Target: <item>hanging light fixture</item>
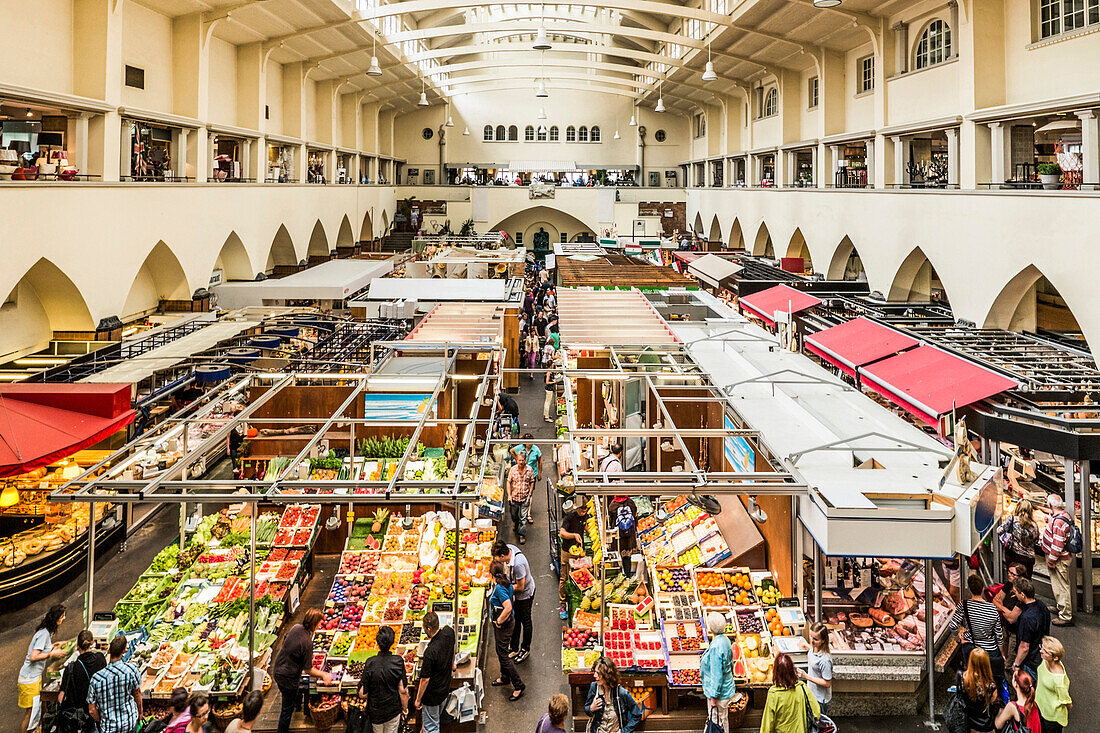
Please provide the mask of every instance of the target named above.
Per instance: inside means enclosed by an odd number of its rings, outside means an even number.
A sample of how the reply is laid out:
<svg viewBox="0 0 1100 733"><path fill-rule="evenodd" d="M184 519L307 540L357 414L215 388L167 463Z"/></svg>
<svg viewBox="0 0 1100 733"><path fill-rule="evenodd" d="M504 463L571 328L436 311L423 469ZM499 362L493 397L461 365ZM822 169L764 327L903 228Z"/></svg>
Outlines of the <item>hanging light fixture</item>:
<svg viewBox="0 0 1100 733"><path fill-rule="evenodd" d="M704 72L701 77L702 81L707 82L716 81L718 77L715 71L711 58L711 50L709 42L707 47L708 53L708 59L706 63Z"/></svg>
<svg viewBox="0 0 1100 733"><path fill-rule="evenodd" d="M537 119L542 120L546 120L547 116L544 109L540 107L539 114L538 112Z"/></svg>
<svg viewBox="0 0 1100 733"><path fill-rule="evenodd" d="M548 50L552 47L548 39L544 24L545 18L545 6L543 3L542 8L542 16L540 19L540 23L535 40L532 46L533 49L543 51Z"/></svg>
<svg viewBox="0 0 1100 733"><path fill-rule="evenodd" d="M429 106L429 103L427 99L425 90L423 77L421 77L422 86L422 90L417 105L423 107Z"/></svg>
<svg viewBox="0 0 1100 733"><path fill-rule="evenodd" d="M377 77L382 75L382 71L379 65L377 56L376 55L376 38L372 36L372 55L370 65L366 73L369 76L373 76Z"/></svg>
<svg viewBox="0 0 1100 733"><path fill-rule="evenodd" d="M548 130L545 124L541 122L538 128L538 132L541 134L544 134L548 132Z"/></svg>
<svg viewBox="0 0 1100 733"><path fill-rule="evenodd" d="M471 134L468 127L465 127L464 132L462 133L464 136L468 136Z"/></svg>
<svg viewBox="0 0 1100 733"><path fill-rule="evenodd" d="M8 508L15 505L20 501L20 496L18 491L12 483L7 483L0 495L0 507Z"/></svg>
<svg viewBox="0 0 1100 733"><path fill-rule="evenodd" d="M659 97L656 105L654 111L658 113L664 113L666 109L663 102L663 77L660 83L659 82L658 91Z"/></svg>
<svg viewBox="0 0 1100 733"><path fill-rule="evenodd" d="M447 119L446 126L447 127L453 127L455 126L453 120L453 119L449 114Z"/></svg>
<svg viewBox="0 0 1100 733"><path fill-rule="evenodd" d="M617 128L616 130L613 137L614 140L618 140L621 139L620 133L619 132Z"/></svg>
<svg viewBox="0 0 1100 733"><path fill-rule="evenodd" d="M630 120L627 126L636 127L637 125L636 114L637 98L633 98L632 101L632 112Z"/></svg>
<svg viewBox="0 0 1100 733"><path fill-rule="evenodd" d="M31 119L34 115L31 109L27 107L26 113L26 117Z"/></svg>
<svg viewBox="0 0 1100 733"><path fill-rule="evenodd" d="M541 78L538 82L535 94L536 98L547 98L549 95L544 82Z"/></svg>
<svg viewBox="0 0 1100 733"><path fill-rule="evenodd" d="M758 524L764 524L768 518L767 514L758 504L755 496L750 496L747 500L747 510L751 518Z"/></svg>
<svg viewBox="0 0 1100 733"><path fill-rule="evenodd" d="M838 6L841 4L841 0L814 0L813 4L815 8L830 8Z"/></svg>

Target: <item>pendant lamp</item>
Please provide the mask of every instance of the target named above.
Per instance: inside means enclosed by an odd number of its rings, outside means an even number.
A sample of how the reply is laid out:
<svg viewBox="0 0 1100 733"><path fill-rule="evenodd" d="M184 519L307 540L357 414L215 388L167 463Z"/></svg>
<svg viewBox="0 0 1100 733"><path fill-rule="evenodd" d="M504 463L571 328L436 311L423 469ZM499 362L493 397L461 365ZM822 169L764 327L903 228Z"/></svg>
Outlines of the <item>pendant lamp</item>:
<svg viewBox="0 0 1100 733"><path fill-rule="evenodd" d="M636 127L637 123L636 118L633 112L632 113L629 123L627 124L632 127Z"/></svg>
<svg viewBox="0 0 1100 733"><path fill-rule="evenodd" d="M5 487L1 493L0 491L0 507L11 507L18 503L20 498L18 490L16 489L14 485L9 483Z"/></svg>
<svg viewBox="0 0 1100 733"><path fill-rule="evenodd" d="M421 78L422 86L422 90L420 94L419 100L417 104L418 106L425 107L429 106L429 102L428 102L424 88L424 83L423 78Z"/></svg>
<svg viewBox="0 0 1100 733"><path fill-rule="evenodd" d="M718 77L715 71L711 58L711 51L709 43L707 48L708 52L708 59L706 63L704 72L701 77L702 81L707 82L716 81Z"/></svg>
<svg viewBox="0 0 1100 733"><path fill-rule="evenodd" d="M616 130L613 137L614 140L618 140L621 139L620 133L619 132L617 128Z"/></svg>
<svg viewBox="0 0 1100 733"><path fill-rule="evenodd" d="M382 76L382 71L379 65L377 56L376 55L376 38L372 38L372 54L370 66L366 72L368 76Z"/></svg>
<svg viewBox="0 0 1100 733"><path fill-rule="evenodd" d="M464 136L468 136L471 134L468 127L465 127L464 132L462 133Z"/></svg>
<svg viewBox="0 0 1100 733"><path fill-rule="evenodd" d="M813 4L815 8L830 8L838 6L841 4L841 0L814 0Z"/></svg>
<svg viewBox="0 0 1100 733"><path fill-rule="evenodd" d="M541 79L539 79L535 94L536 98L545 98L549 97L544 81Z"/></svg>
<svg viewBox="0 0 1100 733"><path fill-rule="evenodd" d="M453 119L449 114L447 119L446 126L447 127L453 127L455 126L453 120Z"/></svg>
<svg viewBox="0 0 1100 733"><path fill-rule="evenodd" d="M538 112L537 119L542 120L546 120L547 116L544 109L540 107L539 114Z"/></svg>
<svg viewBox="0 0 1100 733"><path fill-rule="evenodd" d="M540 23L535 40L532 46L533 49L542 51L551 49L552 47L550 43L544 26Z"/></svg>
<svg viewBox="0 0 1100 733"><path fill-rule="evenodd" d="M658 102L653 110L658 113L662 113L667 112L663 102L663 96L659 96Z"/></svg>

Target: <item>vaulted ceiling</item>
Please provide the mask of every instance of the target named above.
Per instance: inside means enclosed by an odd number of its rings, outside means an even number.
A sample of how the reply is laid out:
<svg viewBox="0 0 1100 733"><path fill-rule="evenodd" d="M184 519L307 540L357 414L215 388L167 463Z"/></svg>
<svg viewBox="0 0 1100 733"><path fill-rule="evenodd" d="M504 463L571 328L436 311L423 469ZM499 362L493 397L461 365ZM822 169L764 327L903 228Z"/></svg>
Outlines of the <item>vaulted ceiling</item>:
<svg viewBox="0 0 1100 733"><path fill-rule="evenodd" d="M908 0L845 0L839 8L817 9L810 0L596 0L566 3L512 3L465 0L138 0L141 4L173 17L200 12L216 36L237 45L263 43L272 60L282 63L304 62L311 80L340 80L342 92L361 90L367 101L375 100L401 110L415 106L423 85L432 104L451 95L503 90L534 91L539 80L550 90L592 90L629 97L650 105L661 95L667 108L687 111L767 73L810 68L822 48L843 52L869 41L869 31L882 32L883 17ZM707 83L699 78L709 56L720 80ZM552 48L536 52L531 45L542 28ZM366 75L373 54L384 71L380 78Z"/></svg>

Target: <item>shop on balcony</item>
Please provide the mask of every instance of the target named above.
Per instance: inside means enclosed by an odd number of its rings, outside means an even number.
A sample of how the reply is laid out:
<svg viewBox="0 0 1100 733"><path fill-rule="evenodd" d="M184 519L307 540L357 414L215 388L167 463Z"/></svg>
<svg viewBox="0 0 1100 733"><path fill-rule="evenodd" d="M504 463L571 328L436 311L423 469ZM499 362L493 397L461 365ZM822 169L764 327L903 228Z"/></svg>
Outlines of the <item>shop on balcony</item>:
<svg viewBox="0 0 1100 733"><path fill-rule="evenodd" d="M312 146L307 149L307 174L306 181L309 183L326 184L333 180L330 171L329 160L333 151L330 149L316 146Z"/></svg>
<svg viewBox="0 0 1100 733"><path fill-rule="evenodd" d="M99 177L87 175L88 114L69 111L60 108L37 105L25 106L20 102L6 100L0 103L0 180L32 181L39 180L66 181Z"/></svg>
<svg viewBox="0 0 1100 733"><path fill-rule="evenodd" d="M344 184L351 184L357 182L357 176L356 165L358 161L358 156L349 151L339 149L336 153L336 174L335 179L337 183Z"/></svg>
<svg viewBox="0 0 1100 733"><path fill-rule="evenodd" d="M710 185L713 187L722 187L725 185L724 180L724 167L725 161L721 158L709 160L708 165L710 169Z"/></svg>
<svg viewBox="0 0 1100 733"><path fill-rule="evenodd" d="M360 184L370 184L376 182L377 174L377 159L373 156L359 155L359 165L358 176Z"/></svg>
<svg viewBox="0 0 1100 733"><path fill-rule="evenodd" d="M1022 108L997 108L976 114L975 119L986 124L990 130L991 160L989 187L1013 189L1096 190L1100 185L1100 94L1092 94L1088 98L1049 102L1040 107Z"/></svg>
<svg viewBox="0 0 1100 733"><path fill-rule="evenodd" d="M825 138L821 141L828 147L829 158L832 162L833 180L825 185L837 188L865 188L874 187L873 169L874 165L874 131L867 131L856 136L846 135Z"/></svg>
<svg viewBox="0 0 1100 733"><path fill-rule="evenodd" d="M804 188L818 186L817 165L817 140L804 141L785 146L781 150L786 165L784 182L785 186Z"/></svg>
<svg viewBox="0 0 1100 733"><path fill-rule="evenodd" d="M777 186L776 173L776 160L778 151L775 147L751 151L750 156L752 186L770 188Z"/></svg>
<svg viewBox="0 0 1100 733"><path fill-rule="evenodd" d="M210 182L254 182L255 179L249 176L252 148L256 138L248 136L245 132L231 131L226 128L215 128L211 128L210 148L212 159Z"/></svg>
<svg viewBox="0 0 1100 733"><path fill-rule="evenodd" d="M301 142L279 139L268 136L267 141L267 159L264 182L273 183L297 183L297 160L301 150Z"/></svg>
<svg viewBox="0 0 1100 733"><path fill-rule="evenodd" d="M747 180L747 158L744 155L728 158L729 172L729 178L728 185L736 187L744 187L748 185Z"/></svg>
<svg viewBox="0 0 1100 733"><path fill-rule="evenodd" d="M883 129L879 132L892 141L894 158L894 181L891 187L900 188L958 188L960 151L959 146L959 126L962 118L948 118L915 125L909 125Z"/></svg>

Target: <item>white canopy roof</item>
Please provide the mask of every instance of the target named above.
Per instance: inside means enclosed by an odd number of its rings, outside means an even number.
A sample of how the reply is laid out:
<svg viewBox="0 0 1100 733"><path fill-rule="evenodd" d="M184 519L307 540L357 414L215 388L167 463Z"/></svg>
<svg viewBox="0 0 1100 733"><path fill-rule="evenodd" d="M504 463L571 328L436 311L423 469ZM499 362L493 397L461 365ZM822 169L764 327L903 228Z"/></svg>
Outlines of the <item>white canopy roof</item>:
<svg viewBox="0 0 1100 733"><path fill-rule="evenodd" d="M219 306L226 308L235 308L252 305L262 305L264 301L297 299L320 300L342 300L362 289L374 278L381 277L393 270L393 260L338 259L329 261L283 278L254 282L234 282L224 283L215 287Z"/></svg>
<svg viewBox="0 0 1100 733"><path fill-rule="evenodd" d="M377 278L371 282L367 296L369 300L404 300L437 302L452 301L475 301L490 302L505 301L510 290L510 285L516 281L501 279L483 279L403 278Z"/></svg>
<svg viewBox="0 0 1100 733"><path fill-rule="evenodd" d="M714 287L721 287L723 281L741 271L744 267L731 260L712 254L706 254L691 261L688 265L688 272Z"/></svg>

